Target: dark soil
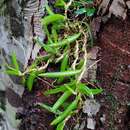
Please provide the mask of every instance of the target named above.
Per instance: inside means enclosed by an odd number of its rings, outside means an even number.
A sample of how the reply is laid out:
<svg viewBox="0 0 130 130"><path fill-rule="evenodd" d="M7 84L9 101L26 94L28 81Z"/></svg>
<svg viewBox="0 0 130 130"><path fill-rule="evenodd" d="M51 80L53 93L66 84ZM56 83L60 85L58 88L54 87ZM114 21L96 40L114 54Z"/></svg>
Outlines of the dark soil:
<svg viewBox="0 0 130 130"><path fill-rule="evenodd" d="M101 130L130 130L130 108L128 105L130 101L130 16L128 16L128 18L124 21L122 21L113 17L106 23L102 29L101 33L99 35L99 40L98 42L101 49L99 56L101 60L101 61L98 66L98 79L100 82L103 89L104 89L104 93L99 99L102 105L102 108L100 113L101 115L105 114L106 120Z"/></svg>
<svg viewBox="0 0 130 130"><path fill-rule="evenodd" d="M43 92L51 87L48 83L52 81L40 80L38 80L34 87L33 91L31 93L26 90L25 91L23 95L23 109L18 111L17 116L18 119L22 119L22 122L20 126L20 130L54 130L52 126L50 126L50 123L54 117L54 115L47 111L36 106L37 103L43 103L43 102L47 104L51 104L56 101L56 97L54 96L45 96L44 97Z"/></svg>

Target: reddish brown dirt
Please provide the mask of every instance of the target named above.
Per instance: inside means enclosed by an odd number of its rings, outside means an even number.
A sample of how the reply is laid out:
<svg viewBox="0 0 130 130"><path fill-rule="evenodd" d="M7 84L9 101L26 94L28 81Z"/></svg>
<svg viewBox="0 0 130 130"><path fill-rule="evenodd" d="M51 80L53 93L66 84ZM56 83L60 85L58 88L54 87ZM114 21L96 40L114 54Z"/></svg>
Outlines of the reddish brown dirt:
<svg viewBox="0 0 130 130"><path fill-rule="evenodd" d="M130 130L130 109L128 105L130 101L130 18L128 18L124 21L119 20L114 17L113 17L102 27L102 31L99 35L99 39L98 44L100 46L101 50L99 57L101 61L98 66L98 79L100 82L104 90L104 94L98 99L101 101L102 107L100 114L101 115L105 115L106 119L105 123L101 126L103 127L98 129L101 130Z"/></svg>
<svg viewBox="0 0 130 130"><path fill-rule="evenodd" d="M51 87L48 83L51 81L42 80L38 80L37 83L38 84L35 84L32 92L28 92L26 89L25 91L22 98L23 100L23 109L18 111L17 116L17 118L22 119L21 125L20 126L20 130L53 130L55 129L51 126L50 125L51 122L54 117L54 115L53 114L49 112L44 109L39 108L36 104L39 103L51 104L55 102L56 101L56 97L54 96L43 96L43 92Z"/></svg>

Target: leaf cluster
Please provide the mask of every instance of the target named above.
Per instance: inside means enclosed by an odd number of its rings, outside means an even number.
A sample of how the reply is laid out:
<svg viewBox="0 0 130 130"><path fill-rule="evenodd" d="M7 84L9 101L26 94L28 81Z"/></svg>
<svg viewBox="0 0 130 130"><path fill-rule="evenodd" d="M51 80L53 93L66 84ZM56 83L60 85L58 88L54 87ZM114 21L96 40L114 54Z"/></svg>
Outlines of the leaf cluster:
<svg viewBox="0 0 130 130"><path fill-rule="evenodd" d="M85 16L89 17L93 16L96 10L94 6L92 5L94 4L93 0L73 0L73 2L70 6L71 10L74 10L75 15L79 15L77 16L85 14ZM61 7L67 9L68 9L67 6L67 2L63 0L57 0L55 4L56 7Z"/></svg>
<svg viewBox="0 0 130 130"><path fill-rule="evenodd" d="M30 66L22 72L20 71L19 67L15 53L12 54L12 63L13 67L8 65L6 73L13 75L24 77L28 90L32 92L34 82L38 77L43 78L54 78L59 85L54 86L54 88L48 90L42 93L46 96L56 94L60 95L56 102L52 105L41 103L36 104L44 109L48 110L56 115L56 117L51 123L51 125L56 125L56 130L63 130L64 126L66 122L72 115L76 113L76 111L82 107L84 96L90 96L92 97L102 92L102 88L89 88L88 85L81 82L83 75L86 70L87 58L87 43L88 43L87 39L88 34L91 34L88 24L84 24L85 26L82 25L80 21L73 23L68 19L66 14L69 7L73 7L76 11L75 10L76 15L80 15L85 13L87 16L91 16L94 14L94 10L86 7L86 5L92 2L91 0L69 1L57 0L55 6L64 8L65 12L64 14L58 14L54 13L50 7L46 4L46 10L48 15L41 19L41 23L46 34L46 39L43 43L39 37L35 37L34 39L37 44L39 44L46 53L46 55L42 56L38 56L33 62L31 66ZM53 72L47 72L47 68L50 63L61 65L58 67L59 71ZM42 61L46 64L43 66L39 66ZM71 97L74 99L70 102ZM62 35L61 31L65 32ZM73 56L73 60L71 59ZM73 29L75 32L74 34Z"/></svg>

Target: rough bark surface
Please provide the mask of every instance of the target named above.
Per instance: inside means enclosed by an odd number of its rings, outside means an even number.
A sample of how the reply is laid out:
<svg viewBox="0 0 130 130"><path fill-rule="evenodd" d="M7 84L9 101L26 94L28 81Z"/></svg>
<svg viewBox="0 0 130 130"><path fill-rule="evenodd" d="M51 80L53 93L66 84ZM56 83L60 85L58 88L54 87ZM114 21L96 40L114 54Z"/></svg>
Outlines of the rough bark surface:
<svg viewBox="0 0 130 130"><path fill-rule="evenodd" d="M16 52L17 58L22 70L26 67L28 63L28 59L33 58L33 59L37 56L37 52L38 52L40 48L39 46L34 44L33 39L34 36L39 36L43 41L44 37L44 32L43 34L42 29L39 19L43 16L44 12L43 7L45 2L44 0L38 1L40 0L1 0L0 3L0 56L0 71L4 71L5 69L5 62L10 63L10 57L12 53L12 52ZM14 76L10 76L0 72L0 100L1 98L0 111L1 116L0 123L1 123L0 128L2 130L14 130L18 129L19 120L16 120L16 113L18 108L21 108L21 98L24 90L24 86L21 85L20 79Z"/></svg>

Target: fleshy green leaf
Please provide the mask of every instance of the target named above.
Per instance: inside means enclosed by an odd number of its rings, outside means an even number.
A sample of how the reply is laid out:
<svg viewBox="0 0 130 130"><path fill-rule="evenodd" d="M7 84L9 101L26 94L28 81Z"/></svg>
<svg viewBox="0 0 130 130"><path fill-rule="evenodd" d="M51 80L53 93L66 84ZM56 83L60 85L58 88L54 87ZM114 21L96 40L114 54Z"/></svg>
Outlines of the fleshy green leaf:
<svg viewBox="0 0 130 130"><path fill-rule="evenodd" d="M96 95L102 92L103 91L102 88L99 88L91 89L84 84L80 83L78 85L80 86L78 88L81 93L87 95L88 96L92 95Z"/></svg>
<svg viewBox="0 0 130 130"><path fill-rule="evenodd" d="M37 43L42 47L44 48L46 52L54 54L57 53L57 48L53 48L45 44L37 37L36 36L34 40L37 42L35 43ZM52 40L50 41L52 42ZM53 44L54 43L52 43L52 44Z"/></svg>
<svg viewBox="0 0 130 130"><path fill-rule="evenodd" d="M44 92L44 95L57 94L55 93L64 92L67 90L66 85L72 87L70 88L75 89L75 81L71 82L70 83L59 86L55 86L55 88L54 89L50 89Z"/></svg>
<svg viewBox="0 0 130 130"><path fill-rule="evenodd" d="M77 108L78 103L79 99L78 98L76 99L67 107L65 111L60 114L57 118L52 121L51 125L55 125L64 120L72 111L73 110Z"/></svg>
<svg viewBox="0 0 130 130"><path fill-rule="evenodd" d="M44 92L45 95L56 94L60 92L62 92L66 91L66 89L64 85L63 86L57 87L53 89L50 89Z"/></svg>
<svg viewBox="0 0 130 130"><path fill-rule="evenodd" d="M60 69L62 72L66 70L68 63L68 58L69 60L68 55L69 54L66 54L63 59L61 64L61 68Z"/></svg>
<svg viewBox="0 0 130 130"><path fill-rule="evenodd" d="M36 77L36 73L35 72L31 72L29 75L29 77L27 79L27 87L29 91L31 91L33 86L34 80Z"/></svg>
<svg viewBox="0 0 130 130"><path fill-rule="evenodd" d="M53 48L49 46L45 45L43 45L43 49L44 48L46 52L54 54L58 53L57 52L57 48Z"/></svg>
<svg viewBox="0 0 130 130"><path fill-rule="evenodd" d="M68 61L69 59L68 54L66 54L63 59L61 64L60 71L62 72L66 70L67 69ZM62 82L64 78L62 77L61 76L58 80L58 83Z"/></svg>
<svg viewBox="0 0 130 130"><path fill-rule="evenodd" d="M17 58L15 52L13 52L11 56L12 60L12 64L14 65L15 69L19 71L19 66L17 60Z"/></svg>
<svg viewBox="0 0 130 130"><path fill-rule="evenodd" d="M11 75L19 76L19 72L16 70L6 70L5 73Z"/></svg>
<svg viewBox="0 0 130 130"><path fill-rule="evenodd" d="M55 5L57 7L64 7L65 5L65 4L64 0L56 0Z"/></svg>
<svg viewBox="0 0 130 130"><path fill-rule="evenodd" d="M96 10L95 8L87 8L86 11L86 15L91 17L92 16L93 16Z"/></svg>
<svg viewBox="0 0 130 130"><path fill-rule="evenodd" d="M52 35L55 43L59 42L58 41L58 35L56 30L53 25L52 30Z"/></svg>
<svg viewBox="0 0 130 130"><path fill-rule="evenodd" d="M63 121L57 125L57 126L56 130L63 130L65 125L65 120Z"/></svg>
<svg viewBox="0 0 130 130"><path fill-rule="evenodd" d="M55 23L53 23L53 28L58 31L60 31L60 29L64 29L64 25L65 26L63 22L58 22L58 21Z"/></svg>
<svg viewBox="0 0 130 130"><path fill-rule="evenodd" d="M70 71L58 72L54 72L42 73L37 76L43 77L54 78L64 77L68 77L73 76L80 73L82 71L80 70L74 70Z"/></svg>
<svg viewBox="0 0 130 130"><path fill-rule="evenodd" d="M39 62L43 61L47 61L51 56L50 54L46 54L48 55L38 56L36 57L36 61Z"/></svg>
<svg viewBox="0 0 130 130"><path fill-rule="evenodd" d="M47 35L48 41L49 43L53 44L53 42L50 35L47 25L44 25L43 23L43 28L46 35Z"/></svg>
<svg viewBox="0 0 130 130"><path fill-rule="evenodd" d="M48 5L47 3L45 6L47 11L49 15L53 15L54 13Z"/></svg>
<svg viewBox="0 0 130 130"><path fill-rule="evenodd" d="M51 15L44 17L41 21L43 25L48 25L48 24L61 20L59 21L64 21L65 19L66 18L62 15L58 14L55 14Z"/></svg>
<svg viewBox="0 0 130 130"><path fill-rule="evenodd" d="M67 92L64 92L62 96L58 99L54 105L53 104L52 110L56 111L66 100L70 97L72 93L69 91L65 91Z"/></svg>
<svg viewBox="0 0 130 130"><path fill-rule="evenodd" d="M53 114L58 114L58 115L62 113L61 111L57 110L55 111L51 109L53 108L43 103L39 103L38 105L42 108L48 110L50 112L55 113Z"/></svg>
<svg viewBox="0 0 130 130"><path fill-rule="evenodd" d="M76 95L76 93L73 89L75 88L73 87L72 89L69 85L65 84L65 86L69 91L75 95Z"/></svg>
<svg viewBox="0 0 130 130"><path fill-rule="evenodd" d="M78 9L76 12L75 10L75 14L80 15L85 13L86 15L90 17L93 16L96 10L95 8L82 8Z"/></svg>
<svg viewBox="0 0 130 130"><path fill-rule="evenodd" d="M79 33L77 34L75 34L71 36L69 36L56 44L50 44L46 46L53 47L57 47L66 45L74 42L75 41L77 41L75 40L79 38L81 34Z"/></svg>

